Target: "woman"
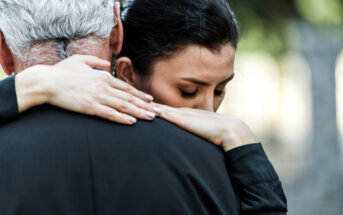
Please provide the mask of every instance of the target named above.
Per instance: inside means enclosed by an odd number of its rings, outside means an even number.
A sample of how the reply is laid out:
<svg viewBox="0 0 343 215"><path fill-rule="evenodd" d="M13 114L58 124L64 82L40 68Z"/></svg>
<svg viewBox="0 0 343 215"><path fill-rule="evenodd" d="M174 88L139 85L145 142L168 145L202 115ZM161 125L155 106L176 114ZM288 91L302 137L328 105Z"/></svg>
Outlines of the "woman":
<svg viewBox="0 0 343 215"><path fill-rule="evenodd" d="M17 99L19 112L43 103L48 103L71 110L100 116L120 123L131 124L136 121L118 112L123 112L142 119L154 119L153 111L157 112L162 117L222 147L226 153L242 152L239 146L255 142L249 128L239 120L214 113L218 108L224 97L226 84L233 78L233 65L235 53L238 42L238 27L232 11L224 0L179 0L175 1L161 0L137 0L127 2L124 9L122 18L125 32L125 40L122 52L115 64L118 78L135 87L153 96L156 102L164 104L154 106L149 103L153 98L113 78L104 78L93 71L90 67L102 69L110 64L91 57L83 56L72 57L54 66L34 67L17 75L16 80ZM269 163L262 162L266 167L260 167L263 173L268 169L268 177L252 175L254 171L246 173L255 179L249 182L249 186L239 181L239 177L235 178L235 173L230 171L241 202L242 213L249 213L258 214L266 211L283 213L286 209L285 200L281 186L276 174ZM107 103L97 96L98 92L90 92L88 84L83 85L83 80L90 84L97 82L104 86L115 87L119 98L125 98L130 93L136 96L126 100L124 105L120 101ZM40 75L41 79L30 80L30 76L37 72L48 74L50 78ZM51 77L47 70L65 71L54 73L54 82L49 81ZM51 93L43 94L46 83L50 84ZM82 73L70 72L68 68L84 70ZM11 112L11 106L7 106L0 113ZM11 91L16 98L14 89L10 85L6 88ZM229 163L231 170L238 169L237 164L233 165ZM108 114L109 109L120 111L113 114ZM25 96L25 92L37 95L32 97ZM260 147L247 145L244 150L249 152L249 147ZM76 84L67 80L80 80ZM126 90L125 94L117 89ZM2 86L10 82L2 82Z"/></svg>

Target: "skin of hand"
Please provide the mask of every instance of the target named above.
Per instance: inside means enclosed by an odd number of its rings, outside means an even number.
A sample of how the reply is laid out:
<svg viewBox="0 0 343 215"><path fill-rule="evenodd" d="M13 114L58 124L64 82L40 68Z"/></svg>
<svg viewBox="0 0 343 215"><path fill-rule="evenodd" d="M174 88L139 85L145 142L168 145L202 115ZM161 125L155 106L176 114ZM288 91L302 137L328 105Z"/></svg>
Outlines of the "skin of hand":
<svg viewBox="0 0 343 215"><path fill-rule="evenodd" d="M225 152L226 152L240 146L251 144L256 142L254 137L251 131L247 125L243 121L229 116L207 111L195 109L185 108L175 108L163 105L156 104L162 111L160 117L165 119L180 127L205 139L213 143L218 146L222 147Z"/></svg>
<svg viewBox="0 0 343 215"><path fill-rule="evenodd" d="M113 77L108 72L102 71L109 68L111 64L107 61L105 61L93 56L79 55L75 55L52 66L42 65L33 66L17 74L15 78L15 83L19 112L20 113L34 106L46 103L76 112L97 116L119 123L131 125L137 122L136 118L147 120L153 120L160 110L152 104L153 97L136 89L128 84L118 79Z"/></svg>

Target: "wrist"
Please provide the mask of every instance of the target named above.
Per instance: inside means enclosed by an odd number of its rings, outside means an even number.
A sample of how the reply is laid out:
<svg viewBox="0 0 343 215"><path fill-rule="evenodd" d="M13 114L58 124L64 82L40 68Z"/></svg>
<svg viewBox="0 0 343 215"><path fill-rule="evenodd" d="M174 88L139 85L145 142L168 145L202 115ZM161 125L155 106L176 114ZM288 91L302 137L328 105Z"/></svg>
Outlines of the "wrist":
<svg viewBox="0 0 343 215"><path fill-rule="evenodd" d="M228 137L230 138L225 138L223 139L223 143L222 147L225 153L226 152L227 152L235 148L245 145L244 142L243 143L239 137Z"/></svg>
<svg viewBox="0 0 343 215"><path fill-rule="evenodd" d="M18 107L19 113L23 112L32 107L43 104L49 101L50 96L51 98L51 93L47 85L47 81L45 81L47 76L45 73L48 71L48 66L38 65L29 68L17 74L15 78L15 86L17 97Z"/></svg>
<svg viewBox="0 0 343 215"><path fill-rule="evenodd" d="M226 131L223 140L223 144L222 146L224 151L226 152L231 150L235 148L254 143L256 143L255 137L253 135L250 129L246 124L242 122L235 128L237 129L233 129Z"/></svg>

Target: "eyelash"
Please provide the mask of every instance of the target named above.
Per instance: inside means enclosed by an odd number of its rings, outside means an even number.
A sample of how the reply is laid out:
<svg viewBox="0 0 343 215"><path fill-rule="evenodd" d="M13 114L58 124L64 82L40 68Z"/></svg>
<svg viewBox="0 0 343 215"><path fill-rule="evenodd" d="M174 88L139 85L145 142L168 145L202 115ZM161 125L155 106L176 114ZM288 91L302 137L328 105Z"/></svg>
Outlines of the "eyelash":
<svg viewBox="0 0 343 215"><path fill-rule="evenodd" d="M182 97L186 99L191 99L195 98L197 94L199 91L199 89L196 90L196 91L192 93L188 93L181 90L180 89ZM221 96L225 93L222 91L215 90L214 93L215 96Z"/></svg>
<svg viewBox="0 0 343 215"><path fill-rule="evenodd" d="M191 99L195 98L197 94L199 91L199 89L198 89L192 93L188 93L182 90L180 90L181 92L182 97L186 99Z"/></svg>
<svg viewBox="0 0 343 215"><path fill-rule="evenodd" d="M221 91L215 90L214 92L215 96L223 96L224 92L225 91Z"/></svg>

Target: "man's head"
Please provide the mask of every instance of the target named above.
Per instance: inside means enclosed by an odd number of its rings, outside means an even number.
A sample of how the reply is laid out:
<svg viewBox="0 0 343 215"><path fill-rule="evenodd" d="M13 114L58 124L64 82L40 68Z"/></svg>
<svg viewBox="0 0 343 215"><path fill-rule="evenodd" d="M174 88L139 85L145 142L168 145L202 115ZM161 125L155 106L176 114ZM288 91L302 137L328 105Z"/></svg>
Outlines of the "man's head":
<svg viewBox="0 0 343 215"><path fill-rule="evenodd" d="M20 71L30 66L37 64L53 64L75 54L83 54L94 55L106 60L110 60L113 54L119 54L122 45L123 35L120 17L119 5L115 4L113 0L33 0L29 1L25 0L0 0L0 62L4 70L8 74Z"/></svg>

